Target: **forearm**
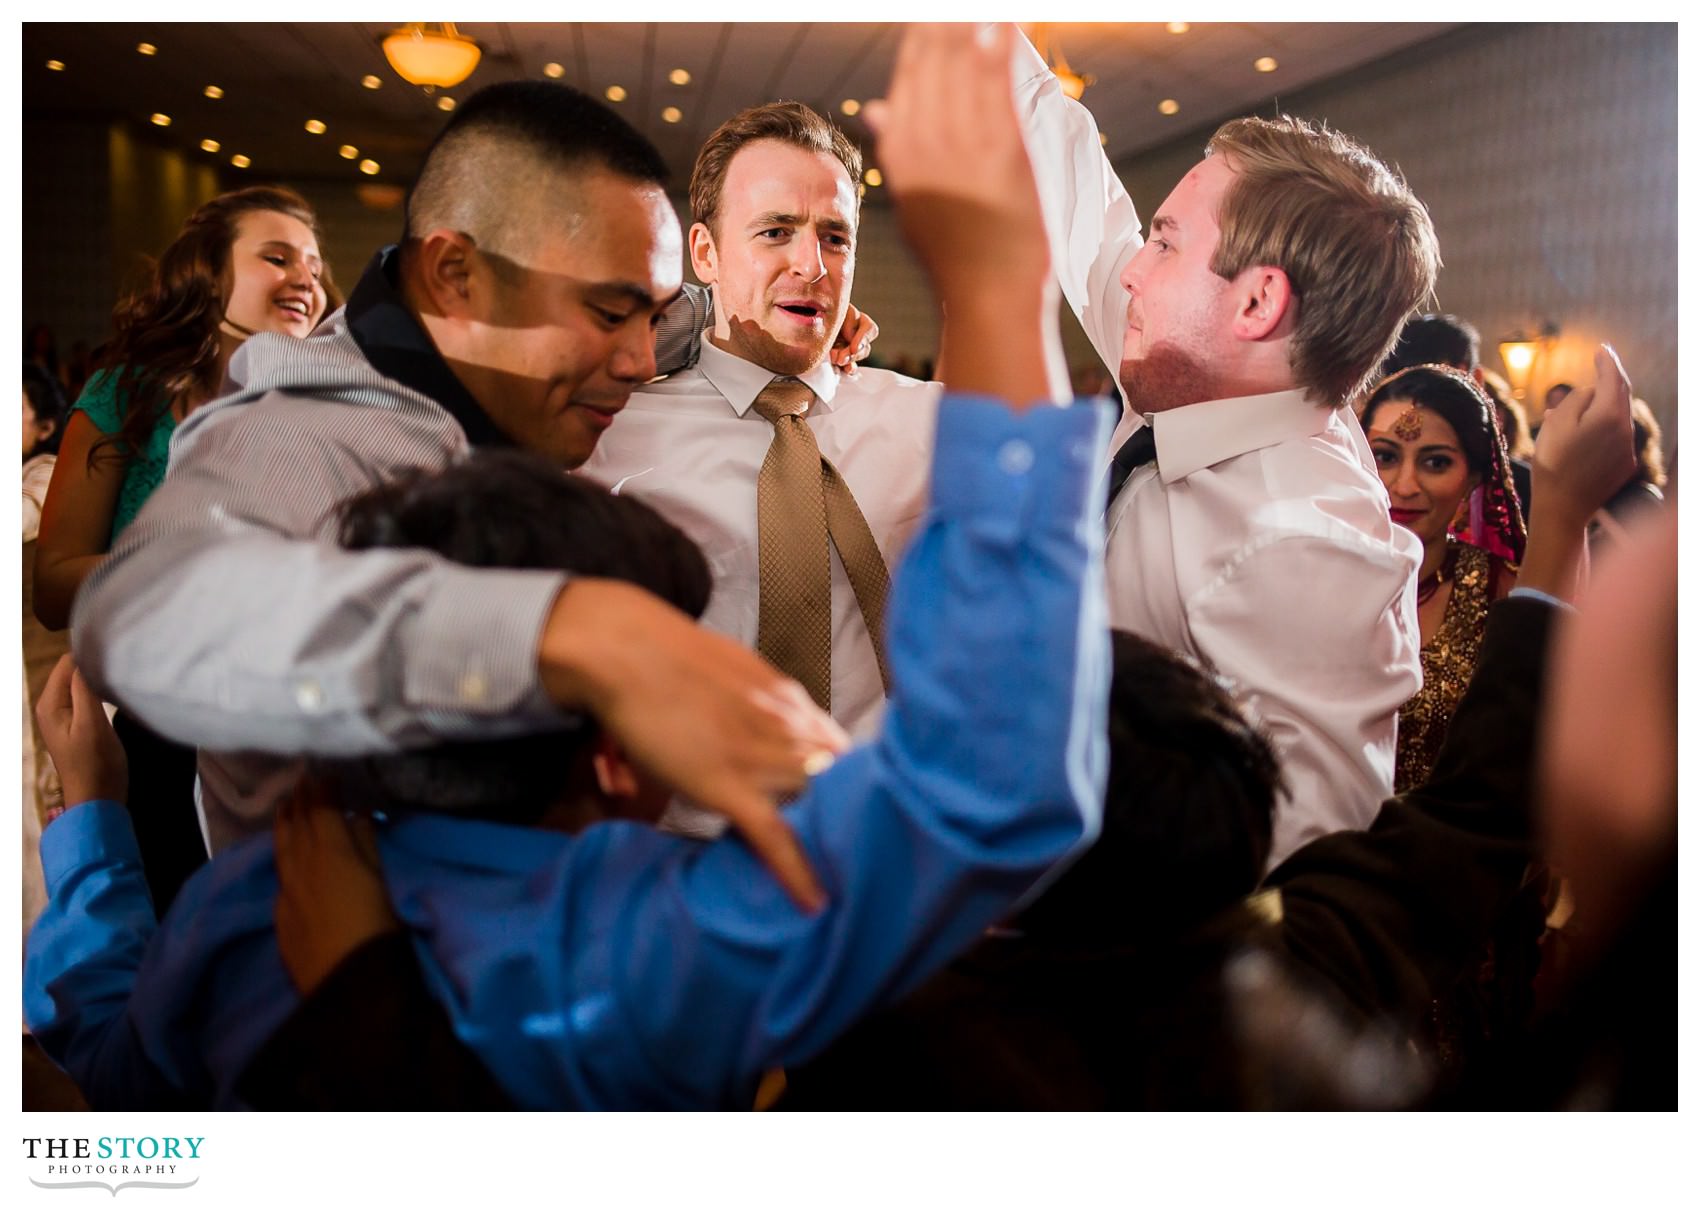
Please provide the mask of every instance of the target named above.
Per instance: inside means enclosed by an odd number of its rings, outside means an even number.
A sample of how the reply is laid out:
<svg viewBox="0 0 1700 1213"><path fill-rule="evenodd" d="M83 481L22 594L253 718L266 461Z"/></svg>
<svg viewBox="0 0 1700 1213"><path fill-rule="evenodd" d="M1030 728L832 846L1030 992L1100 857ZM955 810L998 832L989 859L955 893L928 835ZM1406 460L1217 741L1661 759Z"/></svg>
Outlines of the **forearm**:
<svg viewBox="0 0 1700 1213"><path fill-rule="evenodd" d="M1026 40L1019 43L1013 69L1016 107L1033 167L1052 252L1053 272L1064 296L1108 370L1118 371L1127 319L1127 293L1119 281L1122 270L1141 246L1140 225L1134 206L1103 151L1095 121L1087 108L1063 95L1058 79Z"/></svg>
<svg viewBox="0 0 1700 1213"><path fill-rule="evenodd" d="M75 805L43 829L41 848L49 901L27 941L23 981L25 1020L47 1054L67 1070L96 1109L128 1104L131 1078L144 1066L121 1027L147 945L158 927L126 809L114 801L93 801Z"/></svg>
<svg viewBox="0 0 1700 1213"><path fill-rule="evenodd" d="M168 738L211 749L340 755L390 750L451 737L497 735L560 720L536 678L536 637L565 579L558 574L463 568L424 552L395 549L357 553L251 528L235 535L211 528L125 538L78 598L72 641L89 682Z"/></svg>
<svg viewBox="0 0 1700 1213"><path fill-rule="evenodd" d="M98 568L105 557L104 553L76 556L57 556L47 549L38 546L33 584L33 609L37 619L44 626L58 631L69 626L73 607L79 589Z"/></svg>
<svg viewBox="0 0 1700 1213"><path fill-rule="evenodd" d="M1535 493L1524 556L1518 570L1517 587L1535 590L1565 601L1573 601L1580 589L1586 567L1586 542L1588 515L1583 515L1561 494L1549 489L1544 495Z"/></svg>
<svg viewBox="0 0 1700 1213"><path fill-rule="evenodd" d="M895 686L880 737L819 777L787 814L827 891L826 908L812 918L797 911L738 839L726 838L697 853L622 922L610 944L621 981L670 994L630 993L621 1002L649 1057L679 1059L663 1102L691 1102L810 1056L872 1005L898 997L967 945L1071 851L1094 837L1101 808L1108 659L1098 540L1086 518L1096 442L1110 419L1099 409L1048 410L990 425L987 405L947 402L940 415L940 448L952 446L965 427L983 425L980 474L952 461L935 464L934 507L894 578L888 639ZM700 1018L711 1005L726 1019L710 1028ZM643 941L673 939L665 955ZM1015 457L1025 443L1033 461Z"/></svg>

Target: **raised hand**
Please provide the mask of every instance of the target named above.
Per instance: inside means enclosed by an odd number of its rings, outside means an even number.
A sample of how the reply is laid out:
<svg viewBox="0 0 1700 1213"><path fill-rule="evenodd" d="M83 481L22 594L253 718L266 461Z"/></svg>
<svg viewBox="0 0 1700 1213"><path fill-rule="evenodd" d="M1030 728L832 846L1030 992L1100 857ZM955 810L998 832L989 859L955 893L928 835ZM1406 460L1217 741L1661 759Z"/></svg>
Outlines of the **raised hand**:
<svg viewBox="0 0 1700 1213"><path fill-rule="evenodd" d="M872 344L878 337L879 327L870 315L859 310L852 304L847 304L845 318L838 336L829 352L829 357L833 365L853 378L857 371L857 364L869 356Z"/></svg>
<svg viewBox="0 0 1700 1213"><path fill-rule="evenodd" d="M75 667L72 654L62 656L51 672L34 710L44 744L61 778L66 808L96 799L124 802L127 796L128 772L126 755L101 702Z"/></svg>
<svg viewBox="0 0 1700 1213"><path fill-rule="evenodd" d="M682 612L628 583L585 578L574 580L557 600L540 645L540 666L546 688L559 703L588 708L638 766L700 806L728 818L801 907L813 910L824 898L798 842L778 812L777 798L794 792L850 744L846 733L813 703L801 686L740 644L699 627Z"/></svg>
<svg viewBox="0 0 1700 1213"><path fill-rule="evenodd" d="M326 787L304 779L273 817L274 852L279 886L274 912L279 951L293 983L302 994L311 993L340 962L362 944L399 927L383 884L370 819L349 820L334 804Z"/></svg>
<svg viewBox="0 0 1700 1213"><path fill-rule="evenodd" d="M1594 353L1596 384L1573 391L1545 413L1532 460L1532 498L1537 505L1557 494L1568 513L1590 518L1635 472L1630 382L1613 348L1602 344Z"/></svg>
<svg viewBox="0 0 1700 1213"><path fill-rule="evenodd" d="M954 389L1000 395L1020 405L1047 396L1046 357L1061 357L1054 330L1055 292L1050 273L1050 253L1032 170L1013 100L1010 65L1016 37L1014 26L914 25L906 31L887 98L865 105L862 116L875 131L882 170L898 208L899 224L945 310L945 334L940 376Z"/></svg>
<svg viewBox="0 0 1700 1213"><path fill-rule="evenodd" d="M1526 549L1517 584L1567 599L1575 597L1586 566L1585 532L1589 520L1632 475L1635 467L1629 380L1611 346L1601 345L1595 354L1596 384L1573 392L1547 411L1532 459L1531 509Z"/></svg>

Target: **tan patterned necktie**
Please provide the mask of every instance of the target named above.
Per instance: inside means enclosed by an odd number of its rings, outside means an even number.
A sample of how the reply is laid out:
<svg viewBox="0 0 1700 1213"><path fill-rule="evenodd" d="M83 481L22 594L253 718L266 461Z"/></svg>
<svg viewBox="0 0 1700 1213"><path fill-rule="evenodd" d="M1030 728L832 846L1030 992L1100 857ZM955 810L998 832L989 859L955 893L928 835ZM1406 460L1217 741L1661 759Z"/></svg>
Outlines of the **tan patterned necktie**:
<svg viewBox="0 0 1700 1213"><path fill-rule="evenodd" d="M753 410L774 425L774 435L757 479L760 592L757 649L775 667L800 682L823 710L831 710L831 564L828 540L837 548L873 643L883 687L890 688L883 643L883 614L890 577L875 539L848 486L830 462L821 455L813 433L802 417L816 396L807 385L793 378L776 378L755 398Z"/></svg>

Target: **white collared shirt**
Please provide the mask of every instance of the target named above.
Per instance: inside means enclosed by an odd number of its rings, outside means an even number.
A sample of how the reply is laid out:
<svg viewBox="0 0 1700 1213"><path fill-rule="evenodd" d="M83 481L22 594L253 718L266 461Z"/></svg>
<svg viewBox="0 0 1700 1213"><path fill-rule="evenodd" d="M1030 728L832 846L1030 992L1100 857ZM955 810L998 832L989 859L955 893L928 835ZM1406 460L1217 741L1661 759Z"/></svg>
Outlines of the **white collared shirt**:
<svg viewBox="0 0 1700 1213"><path fill-rule="evenodd" d="M1422 549L1412 533L1394 525L1366 443L1350 412L1309 402L1297 391L1200 403L1152 415L1157 463L1134 470L1108 514L1107 582L1112 624L1209 661L1231 684L1273 741L1282 762L1286 791L1277 808L1271 868L1304 843L1334 830L1367 827L1392 789L1397 711L1421 684L1414 587ZM1015 58L1017 99L1063 293L1107 367L1119 368L1129 300L1119 275L1141 244L1134 208L1103 153L1091 114L1062 96L1054 75L1030 47ZM1127 408L1111 442L1112 453L1146 420Z"/></svg>
<svg viewBox="0 0 1700 1213"><path fill-rule="evenodd" d="M760 611L756 479L773 437L773 425L751 409L756 396L774 377L773 373L716 346L705 336L698 365L635 392L581 472L602 485L650 504L697 542L706 556L715 584L703 624L754 647ZM868 367L846 378L825 361L800 377L819 397L805 415L822 454L838 469L855 496L889 569L893 569L924 511L940 386ZM832 554L832 715L858 740L873 734L885 701L872 643L836 549Z"/></svg>

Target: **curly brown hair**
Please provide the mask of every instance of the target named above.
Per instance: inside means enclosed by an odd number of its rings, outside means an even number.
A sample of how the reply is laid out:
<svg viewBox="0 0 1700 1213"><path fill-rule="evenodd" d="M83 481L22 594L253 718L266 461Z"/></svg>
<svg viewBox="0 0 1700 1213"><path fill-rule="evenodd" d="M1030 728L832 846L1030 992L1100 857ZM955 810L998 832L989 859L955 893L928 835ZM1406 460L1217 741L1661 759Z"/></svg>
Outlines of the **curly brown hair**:
<svg viewBox="0 0 1700 1213"><path fill-rule="evenodd" d="M222 323L231 264L230 254L241 215L259 211L279 212L301 221L320 239L318 220L309 203L297 193L281 186L259 186L225 193L203 204L188 217L179 233L149 269L146 280L122 297L113 312L114 335L101 358L101 367L116 375L115 395L123 415L119 430L99 440L90 451L90 465L103 453L127 463L146 448L149 434L176 400L204 400L217 392ZM327 311L341 305L327 265L320 278L327 296Z"/></svg>

